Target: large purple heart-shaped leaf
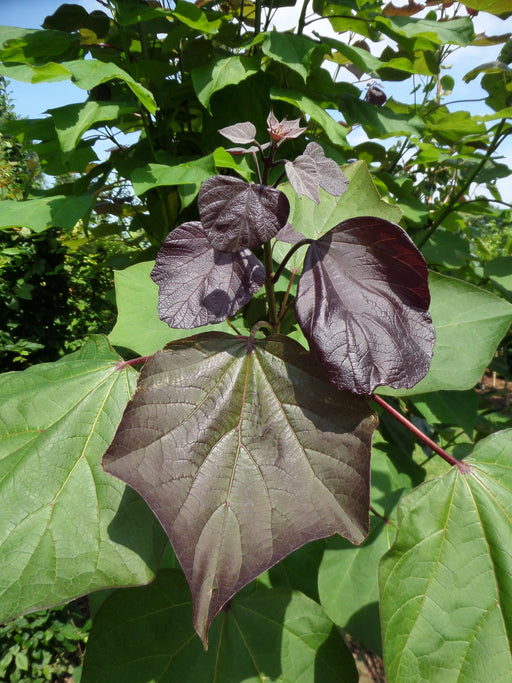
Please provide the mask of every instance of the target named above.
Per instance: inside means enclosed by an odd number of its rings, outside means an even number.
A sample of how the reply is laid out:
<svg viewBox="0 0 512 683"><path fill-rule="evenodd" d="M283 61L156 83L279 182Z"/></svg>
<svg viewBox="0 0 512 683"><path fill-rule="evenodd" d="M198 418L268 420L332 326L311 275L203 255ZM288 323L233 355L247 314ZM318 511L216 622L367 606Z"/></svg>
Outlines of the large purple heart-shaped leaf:
<svg viewBox="0 0 512 683"><path fill-rule="evenodd" d="M157 256L151 277L159 287L158 310L160 319L173 328L188 329L221 322L233 314L252 299L253 295L261 288L265 279L265 268L249 249L229 253L217 251L211 245L200 222L187 222L169 234Z"/></svg>
<svg viewBox="0 0 512 683"><path fill-rule="evenodd" d="M310 246L306 255L303 273L299 282L295 307L298 321L312 349L326 370L330 379L338 388L369 395L379 386L388 385L394 388L411 388L424 377L430 365L435 334L428 308L430 301L426 264L421 254L407 235L398 225L376 217L360 217L343 221Z"/></svg>
<svg viewBox="0 0 512 683"><path fill-rule="evenodd" d="M221 251L237 251L245 247L253 249L270 240L286 223L290 209L287 197L279 190L267 186L248 183L240 179L227 176L214 176L202 184L198 199L200 218L212 246Z"/></svg>
<svg viewBox="0 0 512 683"><path fill-rule="evenodd" d="M148 360L140 375L137 391L128 405L114 439L103 459L104 468L139 492L157 516L168 535L187 578L194 600L194 626L205 644L211 621L225 603L243 586L297 548L312 540L338 533L358 544L366 537L369 525L369 474L371 439L377 420L366 399L334 389L302 345L279 335L260 341L212 332L173 342Z"/></svg>

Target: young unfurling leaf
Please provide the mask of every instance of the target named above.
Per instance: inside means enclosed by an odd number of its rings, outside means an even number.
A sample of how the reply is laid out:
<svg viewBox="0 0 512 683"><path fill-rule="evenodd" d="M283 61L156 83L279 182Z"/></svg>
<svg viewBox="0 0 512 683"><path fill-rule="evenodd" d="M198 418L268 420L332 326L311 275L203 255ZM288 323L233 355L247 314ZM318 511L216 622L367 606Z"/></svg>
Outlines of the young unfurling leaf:
<svg viewBox="0 0 512 683"><path fill-rule="evenodd" d="M273 141L277 142L278 144L284 140L298 138L303 132L307 131L307 127L300 127L299 124L302 117L294 120L288 121L286 116L280 122L271 110L267 119L268 131Z"/></svg>
<svg viewBox="0 0 512 683"><path fill-rule="evenodd" d="M292 162L287 161L285 165L286 174L293 188L298 195L304 195L311 199L317 204L319 203L319 187L322 187L325 191L334 196L341 196L348 187L348 181L335 161L326 157L322 148L318 143L312 142L307 145L303 155L298 157Z"/></svg>

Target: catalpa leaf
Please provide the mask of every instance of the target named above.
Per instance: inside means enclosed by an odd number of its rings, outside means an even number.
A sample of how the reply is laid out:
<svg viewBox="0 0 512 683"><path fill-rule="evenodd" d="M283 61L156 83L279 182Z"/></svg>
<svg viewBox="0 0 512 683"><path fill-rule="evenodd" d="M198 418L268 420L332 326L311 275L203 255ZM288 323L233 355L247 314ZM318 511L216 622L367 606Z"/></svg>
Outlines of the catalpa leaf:
<svg viewBox="0 0 512 683"><path fill-rule="evenodd" d="M24 613L62 603L87 593L108 587L146 583L153 578L162 550L165 537L147 506L133 491L105 474L100 467L101 456L112 439L126 404L135 387L137 373L131 368L119 366L121 359L102 336L94 336L78 351L57 361L33 366L22 372L6 373L0 377L0 402L2 406L0 425L0 551L2 562L0 577L0 623Z"/></svg>
<svg viewBox="0 0 512 683"><path fill-rule="evenodd" d="M369 472L371 439L377 420L366 399L336 390L323 376L305 349L287 337L277 336L260 341L213 332L174 342L148 360L140 375L137 391L127 408L116 435L103 460L104 468L139 492L157 516L168 535L187 578L194 600L194 627L205 644L211 620L240 588L297 548L311 540L338 533L359 544L369 531Z"/></svg>
<svg viewBox="0 0 512 683"><path fill-rule="evenodd" d="M254 142L256 134L256 127L250 122L241 122L218 130L219 133L231 141L237 144L249 144Z"/></svg>
<svg viewBox="0 0 512 683"><path fill-rule="evenodd" d="M317 142L311 142L305 147L304 155L314 160L319 177L319 183L322 188L331 195L339 197L347 190L348 184L348 180L334 160L326 157L322 148Z"/></svg>
<svg viewBox="0 0 512 683"><path fill-rule="evenodd" d="M173 683L184 681L196 683L258 683L276 681L291 683L312 681L312 672L319 683L356 683L358 679L355 663L342 635L318 604L298 591L287 588L267 588L258 584L257 590L248 589L231 601L230 609L222 612L211 627L209 652L204 651L192 628L192 602L186 581L178 569L160 571L155 581L149 586L117 591L104 602L96 615L88 642L81 683L140 683L144 682Z"/></svg>
<svg viewBox="0 0 512 683"><path fill-rule="evenodd" d="M293 162L287 161L285 165L286 174L290 183L297 194L306 196L311 199L317 204L319 203L319 187L322 187L325 191L334 196L341 196L347 189L348 181L337 164L333 160L326 157L322 148L318 143L312 142L307 145L303 155L296 158Z"/></svg>
<svg viewBox="0 0 512 683"><path fill-rule="evenodd" d="M407 235L399 226L379 218L361 217L342 222L311 245L305 257L304 270L299 282L295 307L298 322L312 349L318 356L330 379L337 388L369 395L380 385L410 388L424 377L430 365L435 335L428 309L430 300L426 264L421 254Z"/></svg>
<svg viewBox="0 0 512 683"><path fill-rule="evenodd" d="M292 224L287 222L283 228L277 233L276 238L278 241L285 242L291 244L295 244L307 238L304 235L296 230L295 229Z"/></svg>
<svg viewBox="0 0 512 683"><path fill-rule="evenodd" d="M286 223L289 213L289 203L287 197L281 191L267 186L248 183L240 179L226 176L214 176L202 184L198 199L200 218L212 247L221 251L235 252L245 247L253 249L270 240Z"/></svg>
<svg viewBox="0 0 512 683"><path fill-rule="evenodd" d="M464 460L464 468L453 467L445 474L418 487L403 499L399 505L398 532L394 545L381 561L379 577L386 672L390 681L440 681L448 683L459 681L509 681L512 668L512 524L512 429L493 434L478 442L472 455Z"/></svg>
<svg viewBox="0 0 512 683"><path fill-rule="evenodd" d="M258 259L247 248L237 252L221 252L213 249L200 222L187 222L169 234L157 256L155 265L150 277L159 287L158 309L159 317L171 327L175 328L188 329L221 322L232 315L245 304L249 302L265 281L265 269Z"/></svg>
<svg viewBox="0 0 512 683"><path fill-rule="evenodd" d="M395 525L378 517L371 517L371 529L367 538L358 548L336 535L328 540L319 566L317 578L320 603L329 617L341 628L347 631L362 644L382 656L382 643L380 627L378 584L378 565L381 558L389 549L396 533Z"/></svg>
<svg viewBox="0 0 512 683"><path fill-rule="evenodd" d="M286 160L285 167L286 174L291 185L298 196L303 195L309 198L317 204L319 203L319 192L320 180L315 161L310 157L306 155L301 155L292 162Z"/></svg>

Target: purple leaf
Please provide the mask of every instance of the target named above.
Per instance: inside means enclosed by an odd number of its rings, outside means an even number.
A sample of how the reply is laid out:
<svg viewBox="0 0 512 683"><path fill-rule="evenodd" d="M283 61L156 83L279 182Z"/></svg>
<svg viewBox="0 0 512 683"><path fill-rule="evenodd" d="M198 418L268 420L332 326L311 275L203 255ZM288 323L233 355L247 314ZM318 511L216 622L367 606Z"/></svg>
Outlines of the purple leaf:
<svg viewBox="0 0 512 683"><path fill-rule="evenodd" d="M287 222L283 228L276 234L276 239L283 242L294 244L306 239L304 235L294 229L293 225Z"/></svg>
<svg viewBox="0 0 512 683"><path fill-rule="evenodd" d="M287 197L279 190L263 185L250 184L240 179L226 176L215 176L203 182L198 199L200 218L212 247L221 251L235 252L245 247L253 249L270 240L286 223L290 209Z"/></svg>
<svg viewBox="0 0 512 683"><path fill-rule="evenodd" d="M342 222L310 246L305 258L304 270L299 282L295 307L298 322L312 349L324 367L332 383L338 388L369 395L380 385L388 385L394 388L410 388L420 381L429 370L436 333L427 310L430 302L427 267L421 254L407 235L399 226L382 219L371 217L358 217Z"/></svg>
<svg viewBox="0 0 512 683"><path fill-rule="evenodd" d="M316 167L319 177L319 184L325 191L334 196L342 196L348 187L348 180L334 160L326 157L322 148L317 142L311 142L306 147L304 153L315 161Z"/></svg>
<svg viewBox="0 0 512 683"><path fill-rule="evenodd" d="M286 161L285 166L286 173L290 183L297 195L305 195L319 205L319 186L334 196L341 196L346 190L348 186L348 181L335 161L326 157L322 148L318 143L312 142L307 145L303 155L296 158L294 162Z"/></svg>
<svg viewBox="0 0 512 683"><path fill-rule="evenodd" d="M247 249L232 253L220 252L213 249L200 222L187 222L169 234L157 256L155 266L150 276L159 287L158 311L160 319L171 327L188 329L221 322L232 315L251 299L264 283L265 271L259 260Z"/></svg>
<svg viewBox="0 0 512 683"><path fill-rule="evenodd" d="M302 117L288 122L286 115L280 122L275 116L272 109L267 119L268 131L273 141L280 143L283 140L296 138L306 131L308 127L300 127L299 124Z"/></svg>
<svg viewBox="0 0 512 683"><path fill-rule="evenodd" d="M319 191L320 179L315 160L306 155L301 155L292 162L286 160L285 167L286 174L293 189L298 196L303 195L309 198L317 204L319 204Z"/></svg>
<svg viewBox="0 0 512 683"><path fill-rule="evenodd" d="M194 627L205 644L210 623L222 607L243 586L297 548L314 539L338 533L358 544L368 534L370 457L371 437L378 422L365 399L335 389L322 375L307 351L294 341L279 335L255 342L219 333L208 333L171 343L147 361L140 374L137 391L128 405L114 439L103 459L104 469L125 482L141 494L166 530L191 588L194 604Z"/></svg>
<svg viewBox="0 0 512 683"><path fill-rule="evenodd" d="M248 154L253 154L258 152L261 150L258 147L254 145L248 148L240 147L235 147L227 148L226 151L234 156L238 156ZM265 144L260 146L263 150L270 146L270 143Z"/></svg>
<svg viewBox="0 0 512 683"><path fill-rule="evenodd" d="M237 144L247 144L254 142L256 134L256 127L250 122L242 122L218 130L219 133L231 141Z"/></svg>

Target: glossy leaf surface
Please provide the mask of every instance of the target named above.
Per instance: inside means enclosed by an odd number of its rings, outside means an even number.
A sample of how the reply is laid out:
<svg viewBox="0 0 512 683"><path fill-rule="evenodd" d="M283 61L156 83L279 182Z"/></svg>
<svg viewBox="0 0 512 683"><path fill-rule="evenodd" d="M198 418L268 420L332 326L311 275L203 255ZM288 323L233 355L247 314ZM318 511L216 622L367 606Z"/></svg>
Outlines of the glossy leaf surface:
<svg viewBox="0 0 512 683"><path fill-rule="evenodd" d="M430 364L435 335L428 310L430 300L427 282L427 269L423 258L405 232L397 225L377 218L364 217L345 220L310 246L305 258L304 268L298 287L295 309L300 328L336 387L370 395L378 385L413 387L426 373Z"/></svg>
<svg viewBox="0 0 512 683"><path fill-rule="evenodd" d="M382 561L379 577L384 641L384 655L388 678L392 681L485 681L491 676L493 681L509 681L512 668L512 653L510 631L512 620L512 479L510 463L512 458L512 430L505 430L479 441L472 456L465 460L472 470L464 475L455 466L443 476L423 484L403 499L399 507L398 534L394 545Z"/></svg>
<svg viewBox="0 0 512 683"><path fill-rule="evenodd" d="M194 89L201 104L210 111L210 100L214 93L226 87L240 82L258 71L260 61L258 57L243 58L238 56L232 56L211 61L193 70L191 75Z"/></svg>
<svg viewBox="0 0 512 683"><path fill-rule="evenodd" d="M94 337L79 351L56 362L34 366L22 372L3 374L0 379L0 400L2 407L0 426L0 491L2 502L0 513L0 552L3 560L0 580L0 620L4 621L20 614L63 602L100 588L149 582L153 576L164 538L153 516L139 496L102 471L99 459L112 438L126 404L135 386L136 372L129 368L118 370L115 365L120 359L103 337Z"/></svg>
<svg viewBox="0 0 512 683"><path fill-rule="evenodd" d="M377 420L365 400L336 390L324 379L306 351L292 340L279 336L256 342L212 332L173 343L147 361L141 373L137 391L128 406L114 440L103 459L104 468L140 492L160 520L170 538L194 596L194 627L205 642L211 620L232 595L262 572L308 541L338 533L359 544L368 531L370 441Z"/></svg>
<svg viewBox="0 0 512 683"><path fill-rule="evenodd" d="M212 247L221 251L235 252L245 247L256 248L271 239L286 223L289 213L289 203L287 197L277 189L262 185L250 184L240 179L226 176L216 176L203 183L198 198L200 218Z"/></svg>
<svg viewBox="0 0 512 683"><path fill-rule="evenodd" d="M197 160L176 164L172 166L161 164L149 164L143 167L139 167L132 172L131 178L135 194L140 195L153 187L167 185L197 185L198 190L201 183L216 173L213 153Z"/></svg>
<svg viewBox="0 0 512 683"><path fill-rule="evenodd" d="M155 582L148 586L127 591L118 591L105 602L95 619L89 640L81 683L140 683L147 680L171 683L178 681L229 683L242 680L247 683L260 683L265 680L293 683L316 680L326 683L356 683L358 677L353 659L341 635L318 605L301 593L284 588L272 589L261 587L236 596L230 603L230 609L218 616L211 629L208 652L204 651L191 626L192 602L186 582L178 570L161 571Z"/></svg>
<svg viewBox="0 0 512 683"><path fill-rule="evenodd" d="M321 189L319 193L320 201L318 205L306 198L299 198L290 186L286 184L279 186L290 200L290 212L289 221L295 230L308 238L316 239L327 232L340 222L349 218L360 216L375 216L394 222L399 222L402 215L400 208L389 204L381 199L365 163L360 161L342 167L342 172L349 182L347 189L340 198L332 196ZM301 271L306 249L304 248L295 253L289 261L289 267L295 267ZM289 250L286 246L277 244L274 249L275 257L281 260Z"/></svg>
<svg viewBox="0 0 512 683"><path fill-rule="evenodd" d="M123 116L137 111L137 107L130 104L102 104L92 101L81 103L71 104L48 110L54 122L62 152L66 154L71 154L83 134L97 123L111 121L119 121Z"/></svg>
<svg viewBox="0 0 512 683"><path fill-rule="evenodd" d="M107 63L93 59L83 60L79 59L61 63L50 62L46 64L36 65L23 64L17 65L1 65L0 71L9 78L26 82L35 83L57 81L71 78L74 84L82 89L89 90L102 83L115 79L123 80L144 107L153 114L156 110L156 105L152 93L139 83L123 69L112 63Z"/></svg>
<svg viewBox="0 0 512 683"><path fill-rule="evenodd" d="M108 336L110 341L113 345L129 349L142 356L149 355L162 348L171 341L185 337L190 334L188 330L180 329L172 329L158 317L158 287L151 279L150 274L154 266L154 262L142 262L129 267L123 270L114 272L116 299L118 314L116 324ZM227 332L231 331L227 323L220 323L215 330ZM240 320L236 325L240 328ZM204 330L194 330L197 333Z"/></svg>
<svg viewBox="0 0 512 683"><path fill-rule="evenodd" d="M219 19L209 20L206 13L192 3L181 0L177 0L175 7L172 14L177 20L190 27L202 33L214 35L218 30L221 23Z"/></svg>
<svg viewBox="0 0 512 683"><path fill-rule="evenodd" d="M284 32L271 31L265 34L262 44L262 50L264 54L298 73L306 83L309 70L312 53L320 44L305 36L294 35Z"/></svg>
<svg viewBox="0 0 512 683"><path fill-rule="evenodd" d="M171 327L189 329L221 322L231 316L245 304L249 302L265 281L265 271L263 266L250 250L246 249L239 252L220 252L212 248L200 222L188 222L173 230L166 239L157 256L156 264L151 274L152 279L159 287L159 317Z"/></svg>

